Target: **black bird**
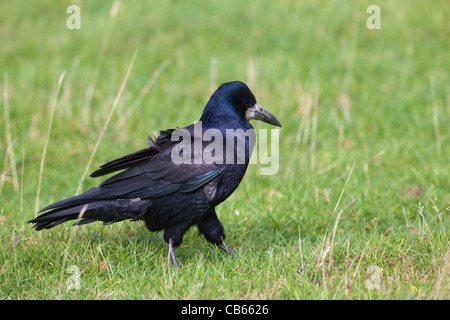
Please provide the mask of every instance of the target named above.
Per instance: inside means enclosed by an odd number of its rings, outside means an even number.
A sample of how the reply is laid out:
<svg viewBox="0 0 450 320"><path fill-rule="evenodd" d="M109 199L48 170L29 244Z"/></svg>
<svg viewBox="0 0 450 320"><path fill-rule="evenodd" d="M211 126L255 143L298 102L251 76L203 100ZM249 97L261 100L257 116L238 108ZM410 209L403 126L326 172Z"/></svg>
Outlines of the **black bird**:
<svg viewBox="0 0 450 320"><path fill-rule="evenodd" d="M222 85L214 92L204 109L199 122L181 129L162 130L157 138L149 138L149 147L104 164L90 176L97 177L121 170L125 170L111 177L96 187L76 196L52 204L39 211L44 213L29 222L34 224L36 230L48 229L70 220L79 219L75 226L101 220L105 226L128 218L134 221L143 220L150 231L164 230L164 236L174 267L179 268L174 249L181 244L184 233L194 224L207 240L232 255L236 255L233 251L224 245L225 234L214 208L229 197L238 186L243 177L248 165L254 142L253 126L248 121L254 118L276 126L282 126L274 115L259 105L247 85L236 80ZM206 132L213 133L214 138L207 136ZM220 140L220 133L226 138ZM230 133L243 133L230 136Z"/></svg>

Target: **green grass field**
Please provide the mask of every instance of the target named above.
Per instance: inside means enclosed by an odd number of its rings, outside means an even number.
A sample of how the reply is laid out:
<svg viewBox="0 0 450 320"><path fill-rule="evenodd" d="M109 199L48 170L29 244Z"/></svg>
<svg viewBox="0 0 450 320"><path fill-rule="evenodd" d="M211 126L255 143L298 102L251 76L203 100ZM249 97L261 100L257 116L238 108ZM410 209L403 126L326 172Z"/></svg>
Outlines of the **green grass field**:
<svg viewBox="0 0 450 320"><path fill-rule="evenodd" d="M450 201L450 58L450 5L445 1L255 1L231 1L164 1L158 2L66 1L2 1L0 11L0 299L450 299L450 252L449 235ZM233 80L246 81L261 104L273 112L283 125L279 133L279 173L260 176L259 165L251 165L237 191L217 209L227 233L227 245L239 252L239 258L231 257L209 244L191 228L177 252L182 268L173 271L161 233L149 233L142 222L126 222L105 227L99 223L73 228L68 224L37 233L26 222L34 217L37 209L95 186L103 179L92 179L87 176L105 162L147 146L146 137L160 130L190 124L199 118L205 103L219 84ZM81 29L68 30L66 9L73 3L81 8ZM373 3L381 8L381 29L367 29L367 9ZM80 273L79 288L69 288L75 267ZM260 121L252 124L258 129L272 129Z"/></svg>

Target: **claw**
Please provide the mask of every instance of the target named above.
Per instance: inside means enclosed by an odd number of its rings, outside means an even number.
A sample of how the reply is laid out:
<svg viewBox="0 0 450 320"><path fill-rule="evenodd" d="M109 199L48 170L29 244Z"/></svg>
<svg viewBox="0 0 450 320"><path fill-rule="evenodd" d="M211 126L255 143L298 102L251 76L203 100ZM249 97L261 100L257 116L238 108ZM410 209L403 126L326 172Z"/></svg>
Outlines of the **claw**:
<svg viewBox="0 0 450 320"><path fill-rule="evenodd" d="M225 245L223 244L218 244L217 246L224 251L233 256L237 257L240 256L231 249Z"/></svg>

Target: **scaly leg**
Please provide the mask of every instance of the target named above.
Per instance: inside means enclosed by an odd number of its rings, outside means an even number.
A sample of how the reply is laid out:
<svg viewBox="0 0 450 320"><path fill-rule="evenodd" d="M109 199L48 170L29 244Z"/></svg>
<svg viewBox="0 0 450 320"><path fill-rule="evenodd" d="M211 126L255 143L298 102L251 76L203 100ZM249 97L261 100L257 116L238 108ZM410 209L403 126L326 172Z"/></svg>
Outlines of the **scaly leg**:
<svg viewBox="0 0 450 320"><path fill-rule="evenodd" d="M172 263L172 265L175 269L179 269L180 266L178 260L177 260L174 248L172 244L172 239L169 239L169 240L168 244L166 241L166 243L168 250L169 255Z"/></svg>

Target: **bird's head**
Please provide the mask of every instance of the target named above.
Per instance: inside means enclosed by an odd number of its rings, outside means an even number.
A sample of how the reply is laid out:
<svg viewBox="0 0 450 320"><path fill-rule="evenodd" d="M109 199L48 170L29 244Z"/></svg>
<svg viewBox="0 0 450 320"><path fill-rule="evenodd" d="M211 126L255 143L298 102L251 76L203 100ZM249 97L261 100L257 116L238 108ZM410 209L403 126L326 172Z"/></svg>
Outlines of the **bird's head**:
<svg viewBox="0 0 450 320"><path fill-rule="evenodd" d="M234 81L223 84L214 92L204 110L201 120L206 121L216 118L226 117L237 118L242 121L259 120L277 126L281 127L280 123L274 115L262 106L258 104L254 95L245 83L238 81Z"/></svg>

